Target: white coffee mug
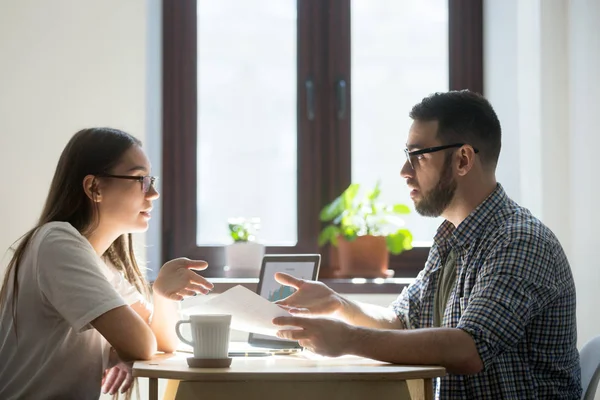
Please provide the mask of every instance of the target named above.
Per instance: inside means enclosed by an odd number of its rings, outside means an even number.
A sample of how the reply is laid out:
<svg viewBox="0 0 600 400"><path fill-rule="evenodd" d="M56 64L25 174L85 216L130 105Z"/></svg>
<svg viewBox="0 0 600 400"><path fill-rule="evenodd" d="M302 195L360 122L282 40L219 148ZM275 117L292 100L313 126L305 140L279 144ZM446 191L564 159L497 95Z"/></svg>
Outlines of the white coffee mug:
<svg viewBox="0 0 600 400"><path fill-rule="evenodd" d="M204 314L200 315L191 315L189 320L182 320L177 322L176 327L176 331L177 335L181 341L193 347L194 357L201 359L224 359L228 357L229 338L231 319L231 315L225 314ZM180 326L187 323L191 324L192 342L183 337L180 330Z"/></svg>

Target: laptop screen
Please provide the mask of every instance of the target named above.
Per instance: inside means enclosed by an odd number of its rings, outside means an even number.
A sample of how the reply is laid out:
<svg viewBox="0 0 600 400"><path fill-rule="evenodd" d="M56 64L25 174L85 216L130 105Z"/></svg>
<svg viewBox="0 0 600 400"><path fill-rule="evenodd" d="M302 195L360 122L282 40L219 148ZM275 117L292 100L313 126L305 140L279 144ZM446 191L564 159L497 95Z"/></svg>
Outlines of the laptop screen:
<svg viewBox="0 0 600 400"><path fill-rule="evenodd" d="M272 302L285 298L292 294L295 290L294 288L282 285L277 282L274 277L276 272L281 272L289 274L297 278L312 280L317 280L320 263L320 255L316 254L306 254L304 255L265 255L262 262L259 283L257 289L258 294ZM248 342L254 346L280 348L295 348L299 347L297 342L259 334L251 333Z"/></svg>

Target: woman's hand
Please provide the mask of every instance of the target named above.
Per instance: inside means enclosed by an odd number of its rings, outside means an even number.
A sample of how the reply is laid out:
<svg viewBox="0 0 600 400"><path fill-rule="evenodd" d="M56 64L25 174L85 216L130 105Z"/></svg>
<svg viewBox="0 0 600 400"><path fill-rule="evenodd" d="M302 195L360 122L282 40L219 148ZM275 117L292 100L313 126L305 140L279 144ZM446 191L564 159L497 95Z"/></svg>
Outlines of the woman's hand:
<svg viewBox="0 0 600 400"><path fill-rule="evenodd" d="M153 285L154 292L166 298L177 301L183 300L184 298L197 295L198 293L205 294L209 293L214 285L201 276L191 270L205 270L208 266L207 262L185 258L177 258L164 264L160 270L158 276Z"/></svg>
<svg viewBox="0 0 600 400"><path fill-rule="evenodd" d="M108 369L104 372L101 385L103 393L113 395L120 391L120 393L124 393L131 388L133 383L132 368L132 363L119 362L114 366Z"/></svg>

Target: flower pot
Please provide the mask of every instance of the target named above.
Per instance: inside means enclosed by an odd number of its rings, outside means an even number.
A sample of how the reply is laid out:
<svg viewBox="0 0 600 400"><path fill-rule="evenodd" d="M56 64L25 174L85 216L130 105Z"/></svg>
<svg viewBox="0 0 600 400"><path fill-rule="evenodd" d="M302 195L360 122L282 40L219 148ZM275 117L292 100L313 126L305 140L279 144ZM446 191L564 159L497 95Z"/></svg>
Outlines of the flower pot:
<svg viewBox="0 0 600 400"><path fill-rule="evenodd" d="M341 277L361 277L368 278L387 277L387 273L389 261L389 254L385 237L381 236L369 236L360 236L352 241L347 241L342 237L338 237L338 246L339 266L338 275Z"/></svg>
<svg viewBox="0 0 600 400"><path fill-rule="evenodd" d="M242 270L251 272L257 275L259 273L262 261L265 251L265 246L262 244L254 242L237 242L232 244L225 246L225 261L230 270Z"/></svg>

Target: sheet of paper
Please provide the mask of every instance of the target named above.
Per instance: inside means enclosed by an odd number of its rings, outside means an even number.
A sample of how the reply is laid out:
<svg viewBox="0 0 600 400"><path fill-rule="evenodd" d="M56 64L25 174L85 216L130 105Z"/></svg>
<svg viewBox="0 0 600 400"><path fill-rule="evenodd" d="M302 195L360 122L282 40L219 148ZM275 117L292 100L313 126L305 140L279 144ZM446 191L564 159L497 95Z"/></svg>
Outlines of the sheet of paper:
<svg viewBox="0 0 600 400"><path fill-rule="evenodd" d="M238 285L222 293L211 298L202 304L188 309L184 312L189 315L200 314L232 314L231 328L243 331L258 333L272 336L276 336L276 332L283 328L272 324L273 318L280 316L290 316L288 312L252 291L240 285Z"/></svg>

